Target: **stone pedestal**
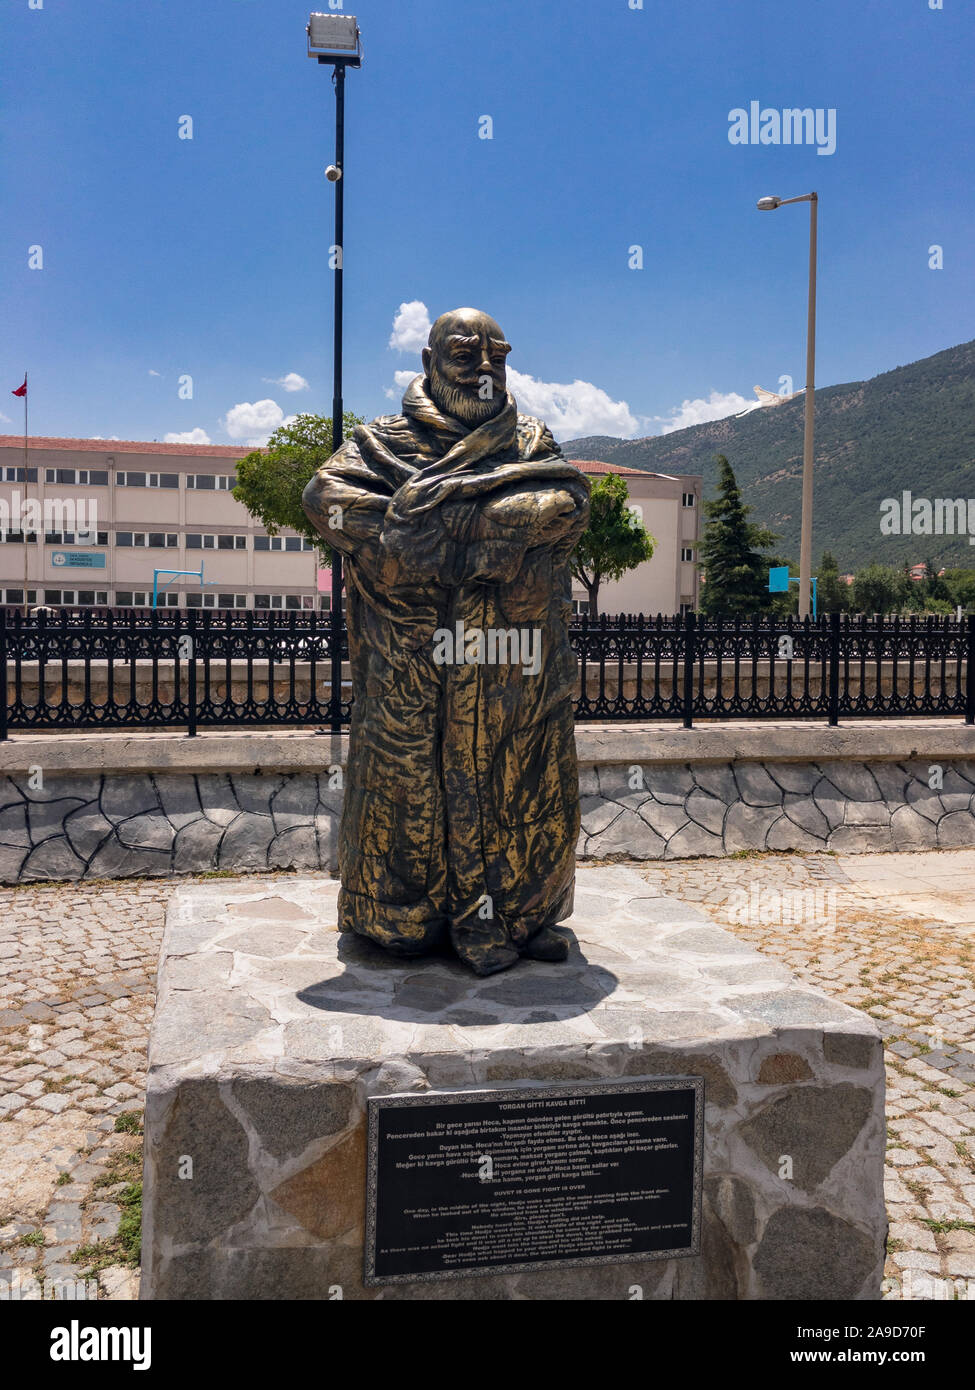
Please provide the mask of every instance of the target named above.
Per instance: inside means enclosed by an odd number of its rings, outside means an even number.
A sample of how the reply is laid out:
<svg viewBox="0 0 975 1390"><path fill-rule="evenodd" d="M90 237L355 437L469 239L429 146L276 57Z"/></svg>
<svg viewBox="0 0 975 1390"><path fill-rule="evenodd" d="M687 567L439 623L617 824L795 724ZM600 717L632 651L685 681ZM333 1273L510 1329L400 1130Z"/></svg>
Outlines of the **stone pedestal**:
<svg viewBox="0 0 975 1390"><path fill-rule="evenodd" d="M170 1299L551 1299L648 1298L711 1299L869 1299L879 1297L886 1223L883 1197L884 1089L881 1039L871 1019L793 981L788 971L715 926L696 908L659 895L633 870L615 866L579 870L571 960L558 965L524 962L505 974L479 980L449 957L401 963L335 928L337 884L320 880L222 881L180 888L171 903L161 958L158 1007L149 1045L142 1297ZM373 1095L538 1083L612 1081L646 1076L702 1076L705 1081L704 1192L700 1256L370 1287L362 1283L366 1172L365 1101Z"/></svg>

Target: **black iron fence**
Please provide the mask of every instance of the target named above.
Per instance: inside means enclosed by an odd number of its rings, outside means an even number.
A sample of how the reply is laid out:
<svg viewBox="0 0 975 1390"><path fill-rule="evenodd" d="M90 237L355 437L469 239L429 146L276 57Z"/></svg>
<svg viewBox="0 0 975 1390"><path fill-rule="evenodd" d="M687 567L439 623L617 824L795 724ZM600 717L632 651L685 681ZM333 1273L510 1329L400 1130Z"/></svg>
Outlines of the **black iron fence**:
<svg viewBox="0 0 975 1390"><path fill-rule="evenodd" d="M185 728L191 736L200 728L323 725L338 731L350 722L351 696L345 626L317 613L211 613L192 610L89 610L31 615L0 608L0 739L11 731L151 727ZM689 728L696 719L820 718L832 723L858 717L958 716L975 723L975 618L860 618L703 620L692 614L685 617L575 619L569 632L578 662L576 719L590 721L646 721L678 718Z"/></svg>

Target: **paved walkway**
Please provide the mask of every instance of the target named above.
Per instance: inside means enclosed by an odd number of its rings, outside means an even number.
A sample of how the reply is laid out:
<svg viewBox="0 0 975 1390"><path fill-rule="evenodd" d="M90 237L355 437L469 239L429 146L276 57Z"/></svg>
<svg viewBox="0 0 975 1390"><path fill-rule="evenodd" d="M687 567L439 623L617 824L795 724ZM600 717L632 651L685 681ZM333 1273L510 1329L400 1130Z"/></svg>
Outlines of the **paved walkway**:
<svg viewBox="0 0 975 1390"><path fill-rule="evenodd" d="M886 1192L890 1222L887 1294L890 1298L975 1298L975 850L848 856L814 855L758 855L735 859L687 861L645 868L646 877L669 893L700 903L715 921L786 964L799 977L877 1019L886 1040L888 1141Z"/></svg>
<svg viewBox="0 0 975 1390"><path fill-rule="evenodd" d="M907 855L767 855L643 865L642 873L667 893L703 904L716 921L787 964L799 977L872 1014L882 1025L888 1043L888 1199L891 1224L888 1296L922 1298L975 1294L975 874L975 850L946 850ZM154 974L171 882L130 881L0 889L0 1276L21 1296L39 1296L38 1281L85 1280L87 1292L110 1298L133 1298L137 1292L135 1221L146 1042L152 1010Z"/></svg>

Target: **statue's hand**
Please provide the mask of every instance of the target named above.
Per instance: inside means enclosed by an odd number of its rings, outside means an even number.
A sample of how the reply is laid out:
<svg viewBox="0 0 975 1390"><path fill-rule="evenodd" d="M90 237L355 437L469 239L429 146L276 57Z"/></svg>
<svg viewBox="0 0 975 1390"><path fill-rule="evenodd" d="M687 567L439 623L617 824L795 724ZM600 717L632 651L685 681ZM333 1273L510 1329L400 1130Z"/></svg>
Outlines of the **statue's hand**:
<svg viewBox="0 0 975 1390"><path fill-rule="evenodd" d="M513 529L529 528L546 530L561 517L574 515L576 504L568 492L559 488L552 488L540 492L520 493L491 499L481 508L481 515L487 523Z"/></svg>

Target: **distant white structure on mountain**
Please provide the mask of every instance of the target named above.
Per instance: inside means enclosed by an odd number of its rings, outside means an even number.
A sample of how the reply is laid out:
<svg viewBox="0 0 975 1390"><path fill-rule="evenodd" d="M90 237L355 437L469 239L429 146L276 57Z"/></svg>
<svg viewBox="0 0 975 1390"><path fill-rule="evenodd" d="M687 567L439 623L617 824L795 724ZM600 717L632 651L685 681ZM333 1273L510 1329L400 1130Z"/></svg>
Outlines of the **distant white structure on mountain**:
<svg viewBox="0 0 975 1390"><path fill-rule="evenodd" d="M800 388L798 391L786 394L779 394L768 390L756 384L753 388L758 399L744 410L735 416L737 420L758 409L777 406L795 398L803 392L805 388Z"/></svg>

